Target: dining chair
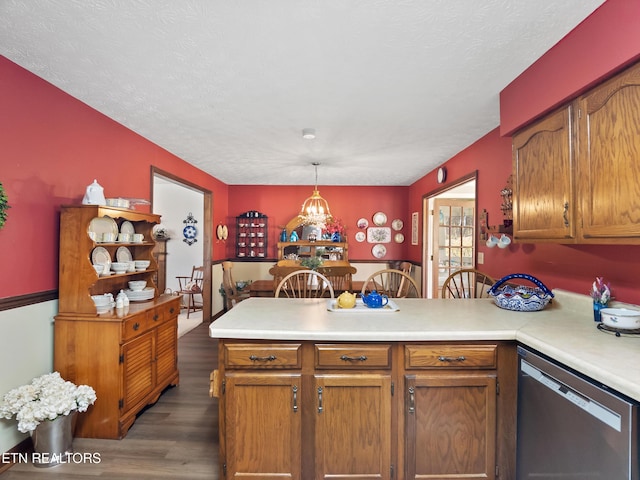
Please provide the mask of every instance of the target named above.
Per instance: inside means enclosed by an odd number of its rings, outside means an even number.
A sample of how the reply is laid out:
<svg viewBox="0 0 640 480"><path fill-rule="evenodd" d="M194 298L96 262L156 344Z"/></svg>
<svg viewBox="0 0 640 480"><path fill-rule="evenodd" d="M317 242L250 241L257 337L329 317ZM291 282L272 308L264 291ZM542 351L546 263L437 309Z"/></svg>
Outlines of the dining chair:
<svg viewBox="0 0 640 480"><path fill-rule="evenodd" d="M200 267L193 266L192 271L190 276L178 276L176 277L179 283L179 288L177 293L183 297L183 308L185 308L184 299L186 298L187 319L189 318L190 312L194 312L203 308L202 295L202 287L204 279L204 267L200 266Z"/></svg>
<svg viewBox="0 0 640 480"><path fill-rule="evenodd" d="M450 274L444 282L442 287L441 298L454 298L458 299L479 298L489 297L488 291L495 282L493 278L486 274L475 269L460 269Z"/></svg>
<svg viewBox="0 0 640 480"><path fill-rule="evenodd" d="M383 269L372 274L365 280L361 292L363 295L374 290L381 294L385 294L390 298L421 298L421 294L417 284L411 276L398 269Z"/></svg>
<svg viewBox="0 0 640 480"><path fill-rule="evenodd" d="M282 266L278 264L273 266L269 269L269 273L273 276L273 292L275 292L278 286L284 277L293 272L301 270L309 270L308 267L303 266L298 263L291 265L286 265Z"/></svg>
<svg viewBox="0 0 640 480"><path fill-rule="evenodd" d="M317 268L317 272L328 278L333 288L334 292L338 292L351 291L353 288L352 277L357 271L356 267L344 265L326 265L326 263Z"/></svg>
<svg viewBox="0 0 640 480"><path fill-rule="evenodd" d="M335 298L334 294L334 290L328 278L314 270L307 269L295 271L287 275L282 279L275 292L275 297L278 298L282 297L287 298Z"/></svg>
<svg viewBox="0 0 640 480"><path fill-rule="evenodd" d="M250 296L249 292L240 292L237 287L236 283L233 278L232 272L233 266L233 262L229 261L222 262L223 278L222 286L225 293L225 307L227 311L234 307L236 304Z"/></svg>

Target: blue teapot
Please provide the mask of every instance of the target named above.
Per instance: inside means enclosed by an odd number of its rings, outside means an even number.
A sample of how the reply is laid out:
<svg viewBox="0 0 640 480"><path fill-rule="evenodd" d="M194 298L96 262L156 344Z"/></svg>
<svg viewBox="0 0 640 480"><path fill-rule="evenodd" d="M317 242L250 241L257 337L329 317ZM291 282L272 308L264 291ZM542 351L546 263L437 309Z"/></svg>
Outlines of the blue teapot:
<svg viewBox="0 0 640 480"><path fill-rule="evenodd" d="M381 308L387 305L389 300L387 295L383 295L379 294L375 289L368 295L362 294L362 299L365 305L370 308Z"/></svg>

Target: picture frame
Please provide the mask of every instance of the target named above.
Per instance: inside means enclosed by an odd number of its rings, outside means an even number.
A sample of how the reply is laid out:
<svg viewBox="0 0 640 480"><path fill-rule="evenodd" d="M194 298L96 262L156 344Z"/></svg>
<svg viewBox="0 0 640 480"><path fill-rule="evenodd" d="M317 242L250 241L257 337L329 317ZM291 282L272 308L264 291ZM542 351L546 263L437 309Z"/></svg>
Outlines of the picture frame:
<svg viewBox="0 0 640 480"><path fill-rule="evenodd" d="M419 229L418 230L419 216L419 212L413 212L411 218L411 244L414 245L418 245L419 243L418 233Z"/></svg>

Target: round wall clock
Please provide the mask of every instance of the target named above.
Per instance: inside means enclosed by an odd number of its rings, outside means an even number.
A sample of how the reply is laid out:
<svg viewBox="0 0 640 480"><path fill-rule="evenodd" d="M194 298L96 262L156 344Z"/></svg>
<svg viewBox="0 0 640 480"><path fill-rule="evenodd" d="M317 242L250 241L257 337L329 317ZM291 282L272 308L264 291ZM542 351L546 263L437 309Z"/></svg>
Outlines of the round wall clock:
<svg viewBox="0 0 640 480"><path fill-rule="evenodd" d="M446 180L446 178L447 172L445 167L439 167L437 173L437 182L440 183L440 184L445 182Z"/></svg>

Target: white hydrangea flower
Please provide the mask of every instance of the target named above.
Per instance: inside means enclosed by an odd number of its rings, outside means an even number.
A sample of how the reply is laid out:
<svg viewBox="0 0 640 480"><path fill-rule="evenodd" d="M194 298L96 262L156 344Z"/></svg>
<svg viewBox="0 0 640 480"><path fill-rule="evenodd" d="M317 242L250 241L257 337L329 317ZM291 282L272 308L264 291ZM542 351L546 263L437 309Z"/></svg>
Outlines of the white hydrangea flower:
<svg viewBox="0 0 640 480"><path fill-rule="evenodd" d="M3 401L0 405L0 417L10 419L15 415L19 431L26 433L34 430L40 422L47 420L53 420L62 415L68 415L73 411L84 412L97 400L95 389L87 385L77 386L71 382L64 380L57 371L33 379L31 383L14 389L3 396Z"/></svg>

